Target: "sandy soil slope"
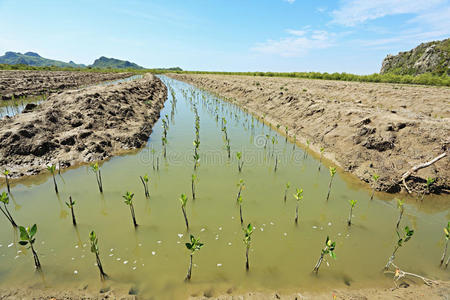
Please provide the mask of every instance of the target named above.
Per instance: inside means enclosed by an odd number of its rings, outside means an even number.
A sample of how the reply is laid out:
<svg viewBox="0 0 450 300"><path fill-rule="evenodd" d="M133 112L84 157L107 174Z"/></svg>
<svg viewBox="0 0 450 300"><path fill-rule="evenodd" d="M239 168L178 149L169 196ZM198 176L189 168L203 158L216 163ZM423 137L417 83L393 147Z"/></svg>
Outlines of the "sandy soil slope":
<svg viewBox="0 0 450 300"><path fill-rule="evenodd" d="M13 117L0 120L0 169L10 169L12 178L27 175L34 175L45 169L47 164L61 164L63 168L81 163L102 160L125 151L142 147L147 141L152 131L152 127L159 117L159 113L164 104L167 94L167 90L164 84L155 76L148 74L141 79L107 86L95 86L79 90L67 91L52 95L44 102L33 110L27 111Z"/></svg>
<svg viewBox="0 0 450 300"><path fill-rule="evenodd" d="M13 95L15 98L41 95L46 94L48 95L56 91L78 87L106 81L120 79L132 76L132 73L110 73L67 71L25 71L19 70L15 71L5 70L0 70L0 100L6 100L11 99Z"/></svg>
<svg viewBox="0 0 450 300"><path fill-rule="evenodd" d="M407 182L411 190L424 191L427 176L437 179L430 189L434 193L448 193L450 189L450 160L449 156L450 136L450 87L413 86L394 84L366 83L286 78L216 75L171 74L172 78L184 81L227 98L261 118L274 126L281 124L280 131L284 133L284 126L288 126L290 136L297 135L297 139L305 146L307 140L311 142L310 149L318 154L321 147L325 147L325 156L339 166L380 190L390 192L399 192L404 186L398 182L402 175L414 165L426 162L447 151L447 156L429 168L423 169L409 178ZM375 173L381 176L375 184L371 178Z"/></svg>

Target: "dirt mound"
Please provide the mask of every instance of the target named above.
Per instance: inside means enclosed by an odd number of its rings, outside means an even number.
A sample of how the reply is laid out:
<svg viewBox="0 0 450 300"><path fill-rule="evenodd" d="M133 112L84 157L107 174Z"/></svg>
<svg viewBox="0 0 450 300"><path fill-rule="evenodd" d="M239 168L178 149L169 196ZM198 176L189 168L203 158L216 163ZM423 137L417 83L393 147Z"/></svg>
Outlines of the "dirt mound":
<svg viewBox="0 0 450 300"><path fill-rule="evenodd" d="M0 100L7 100L15 98L41 95L46 94L50 94L59 90L68 89L97 83L105 81L127 78L133 75L132 73L110 73L67 71L19 71L0 70Z"/></svg>
<svg viewBox="0 0 450 300"><path fill-rule="evenodd" d="M187 82L230 99L250 112L260 117L265 114L264 120L274 125L281 124L280 130L284 132L284 126L288 126L290 136L297 135L299 141L305 145L307 140L311 142L310 149L318 154L321 147L325 147L325 156L339 166L380 190L390 192L399 192L403 186L399 181L402 175L414 165L427 162L450 148L450 88L373 83L364 83L318 80L220 75L170 74L173 78ZM449 154L444 159L408 178L408 185L412 190L447 194L450 190ZM425 189L427 177L437 178L430 190ZM374 173L380 175L380 179L375 183L370 179Z"/></svg>
<svg viewBox="0 0 450 300"><path fill-rule="evenodd" d="M38 107L13 117L0 120L0 169L10 169L13 177L36 174L46 168L47 163L57 164L59 161L64 168L79 163L102 160L127 150L139 148L145 145L152 131L152 126L159 117L159 113L164 104L167 94L167 90L164 84L155 76L148 74L141 79L109 86L97 86L79 90L61 92L50 97Z"/></svg>

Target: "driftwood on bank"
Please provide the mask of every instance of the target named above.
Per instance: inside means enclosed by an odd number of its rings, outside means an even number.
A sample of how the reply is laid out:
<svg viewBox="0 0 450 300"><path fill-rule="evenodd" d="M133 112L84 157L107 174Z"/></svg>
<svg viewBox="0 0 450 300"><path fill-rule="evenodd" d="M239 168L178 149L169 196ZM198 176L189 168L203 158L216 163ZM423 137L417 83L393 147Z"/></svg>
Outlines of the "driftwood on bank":
<svg viewBox="0 0 450 300"><path fill-rule="evenodd" d="M431 160L427 162L417 165L414 166L409 170L402 175L401 180L409 194L411 192L406 183L406 179L411 175L421 169L428 167L432 165L443 158L446 157L447 153L448 152L445 152L443 153Z"/></svg>

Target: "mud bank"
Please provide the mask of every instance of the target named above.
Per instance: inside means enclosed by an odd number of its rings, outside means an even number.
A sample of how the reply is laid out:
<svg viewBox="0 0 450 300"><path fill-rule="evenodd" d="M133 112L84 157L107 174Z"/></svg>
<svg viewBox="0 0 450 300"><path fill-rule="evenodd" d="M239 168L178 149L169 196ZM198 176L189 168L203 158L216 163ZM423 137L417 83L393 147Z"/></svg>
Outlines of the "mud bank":
<svg viewBox="0 0 450 300"><path fill-rule="evenodd" d="M43 103L32 110L26 110L22 113L13 117L0 120L0 169L10 169L12 178L37 174L46 169L46 165L51 164L60 165L64 168L82 163L103 160L131 149L136 149L145 145L152 131L152 127L159 117L159 113L164 104L167 94L167 89L160 79L148 73L141 79L108 86L96 86L78 90L67 91L52 95Z"/></svg>
<svg viewBox="0 0 450 300"><path fill-rule="evenodd" d="M127 78L133 75L132 73L112 73L65 71L14 71L4 70L0 72L0 100L8 100L14 98L42 95L44 94L48 95L57 91L93 84L105 81Z"/></svg>
<svg viewBox="0 0 450 300"><path fill-rule="evenodd" d="M219 75L169 74L172 78L184 81L224 97L242 107L267 122L274 126L281 124L280 131L284 133L286 125L289 129L288 133L290 137L297 136L297 141L304 145L310 142L309 150L319 153L321 147L325 148L324 156L340 167L368 183L378 190L389 192L399 192L404 188L400 181L402 174L409 170L412 166L429 161L440 154L448 151L450 143L450 88L392 84L368 83L282 78ZM421 170L408 178L407 183L410 189L417 192L446 193L450 192L450 178L449 155L430 167ZM425 189L427 177L436 178L436 182L429 189ZM377 183L371 179L373 174L381 175Z"/></svg>

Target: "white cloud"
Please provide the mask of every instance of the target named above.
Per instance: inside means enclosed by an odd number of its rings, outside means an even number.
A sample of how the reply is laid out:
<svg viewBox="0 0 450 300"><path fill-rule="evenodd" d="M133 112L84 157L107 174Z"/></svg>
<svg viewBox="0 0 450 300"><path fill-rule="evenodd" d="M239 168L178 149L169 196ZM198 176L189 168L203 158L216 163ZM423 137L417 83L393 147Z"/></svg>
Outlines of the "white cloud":
<svg viewBox="0 0 450 300"><path fill-rule="evenodd" d="M284 0L284 1L289 3L292 4L296 1L294 0Z"/></svg>
<svg viewBox="0 0 450 300"><path fill-rule="evenodd" d="M294 30L290 29L286 31L290 34L290 36L281 38L277 40L270 39L265 42L258 44L250 50L252 50L260 53L278 55L284 57L298 57L306 54L313 49L322 49L330 47L333 43L334 34L324 31L312 30Z"/></svg>
<svg viewBox="0 0 450 300"><path fill-rule="evenodd" d="M333 18L332 23L348 26L353 26L390 15L407 14L420 14L428 11L444 3L449 2L446 0L343 0L341 7L331 13Z"/></svg>

